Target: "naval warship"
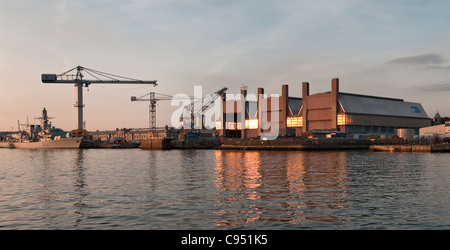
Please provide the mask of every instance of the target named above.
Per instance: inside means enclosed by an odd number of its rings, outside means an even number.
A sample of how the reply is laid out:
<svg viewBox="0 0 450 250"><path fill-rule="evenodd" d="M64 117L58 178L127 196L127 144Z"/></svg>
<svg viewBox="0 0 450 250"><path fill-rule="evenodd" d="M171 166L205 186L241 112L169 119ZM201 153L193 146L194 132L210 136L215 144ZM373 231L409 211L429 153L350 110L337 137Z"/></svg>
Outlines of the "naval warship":
<svg viewBox="0 0 450 250"><path fill-rule="evenodd" d="M80 148L83 138L81 137L73 137L70 133L66 132L59 128L55 128L49 121L49 118L45 106L42 112L42 117L36 118L41 120L41 125L31 125L27 123L26 128L18 133L9 138L5 140L0 142L0 148L13 148L36 149L65 149Z"/></svg>

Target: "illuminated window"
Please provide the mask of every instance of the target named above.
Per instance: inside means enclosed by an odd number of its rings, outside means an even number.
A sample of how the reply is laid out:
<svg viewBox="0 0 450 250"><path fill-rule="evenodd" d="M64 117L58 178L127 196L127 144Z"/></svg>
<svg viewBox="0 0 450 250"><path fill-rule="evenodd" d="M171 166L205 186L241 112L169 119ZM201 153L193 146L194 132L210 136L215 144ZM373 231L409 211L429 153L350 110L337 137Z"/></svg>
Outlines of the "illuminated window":
<svg viewBox="0 0 450 250"><path fill-rule="evenodd" d="M287 117L287 127L302 127L303 125L303 117Z"/></svg>
<svg viewBox="0 0 450 250"><path fill-rule="evenodd" d="M233 130L238 128L236 127L238 127L236 122L226 122L225 127L226 125L226 129L229 129Z"/></svg>
<svg viewBox="0 0 450 250"><path fill-rule="evenodd" d="M258 127L258 119L248 119L250 120L245 120L245 128L248 129L257 129Z"/></svg>
<svg viewBox="0 0 450 250"><path fill-rule="evenodd" d="M344 114L338 114L337 117L337 125L346 125L347 119L346 115Z"/></svg>
<svg viewBox="0 0 450 250"><path fill-rule="evenodd" d="M222 129L222 125L221 121L216 121L216 129Z"/></svg>

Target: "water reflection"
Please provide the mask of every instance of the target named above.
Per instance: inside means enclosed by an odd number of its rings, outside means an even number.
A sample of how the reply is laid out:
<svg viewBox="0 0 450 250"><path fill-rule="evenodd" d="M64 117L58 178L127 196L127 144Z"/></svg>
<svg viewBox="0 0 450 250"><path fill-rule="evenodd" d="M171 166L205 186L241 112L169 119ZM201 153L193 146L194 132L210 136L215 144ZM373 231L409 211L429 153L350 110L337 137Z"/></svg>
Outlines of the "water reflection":
<svg viewBox="0 0 450 250"><path fill-rule="evenodd" d="M77 216L74 221L74 227L77 228L83 221L85 217L83 210L86 206L84 199L88 194L86 190L86 185L87 187L86 181L84 161L85 153L82 149L75 152L73 168L73 185L72 183L74 198L73 196L75 210L74 212Z"/></svg>
<svg viewBox="0 0 450 250"><path fill-rule="evenodd" d="M70 150L66 151L60 150L34 150L30 152L35 164L34 171L36 171L35 187L38 187L33 192L37 194L36 199L36 203L30 206L30 210L42 211L43 228L50 229L57 227L60 228L69 228L78 227L82 222L85 217L83 211L86 206L83 200L89 194L86 190L85 170L84 163L84 152L81 150L76 151Z"/></svg>
<svg viewBox="0 0 450 250"><path fill-rule="evenodd" d="M33 150L32 152L36 152L36 155L33 154L31 155L35 163L38 168L37 170L39 174L37 181L41 185L41 189L38 193L38 201L41 202L42 200L43 211L53 211L54 207L54 203L53 201L57 191L53 187L55 182L55 178L52 174L52 170L49 166L51 162L49 156L49 152L45 150L41 151L37 151ZM55 223L54 216L49 213L44 213L43 217L45 228L47 228Z"/></svg>
<svg viewBox="0 0 450 250"><path fill-rule="evenodd" d="M0 149L0 208L0 229L218 229L427 229L448 229L450 224L450 184L450 154L375 153L363 151L327 152L275 151L224 151L202 150L159 151L129 150L18 150Z"/></svg>
<svg viewBox="0 0 450 250"><path fill-rule="evenodd" d="M346 152L315 152L283 151L276 152L258 151L216 151L216 186L218 190L218 195L216 199L216 205L219 209L217 213L218 217L216 221L217 226L251 227L251 223L257 220L261 222L300 224L305 220L321 222L337 222L346 220L333 215L329 210L340 210L347 201L346 195L347 191L347 163Z"/></svg>

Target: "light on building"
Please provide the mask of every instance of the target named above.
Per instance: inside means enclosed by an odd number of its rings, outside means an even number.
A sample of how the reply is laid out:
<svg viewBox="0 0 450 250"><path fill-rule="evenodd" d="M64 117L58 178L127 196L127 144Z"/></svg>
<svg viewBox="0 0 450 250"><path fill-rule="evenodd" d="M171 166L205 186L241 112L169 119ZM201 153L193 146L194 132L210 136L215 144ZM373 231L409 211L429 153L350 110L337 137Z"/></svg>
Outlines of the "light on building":
<svg viewBox="0 0 450 250"><path fill-rule="evenodd" d="M302 127L303 125L303 117L287 117L287 127Z"/></svg>
<svg viewBox="0 0 450 250"><path fill-rule="evenodd" d="M348 122L348 117L344 114L338 114L337 117L337 125L346 125L349 121Z"/></svg>
<svg viewBox="0 0 450 250"><path fill-rule="evenodd" d="M240 128L240 123L232 122L226 122L225 125L226 129L232 130L239 129L240 129L239 126Z"/></svg>
<svg viewBox="0 0 450 250"><path fill-rule="evenodd" d="M249 120L245 120L245 129L257 129L258 127L258 119L247 119Z"/></svg>

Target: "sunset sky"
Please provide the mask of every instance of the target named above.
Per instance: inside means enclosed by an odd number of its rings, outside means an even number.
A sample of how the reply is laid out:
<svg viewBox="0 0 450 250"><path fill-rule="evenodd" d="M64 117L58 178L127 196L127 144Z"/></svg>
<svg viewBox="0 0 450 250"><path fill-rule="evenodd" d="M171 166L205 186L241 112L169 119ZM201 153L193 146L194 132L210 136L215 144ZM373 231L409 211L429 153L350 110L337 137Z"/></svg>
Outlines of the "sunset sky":
<svg viewBox="0 0 450 250"><path fill-rule="evenodd" d="M193 95L195 85L203 86L203 95L228 86L230 93L238 93L241 85L248 85L248 92L256 92L258 87L263 87L266 93L280 94L282 84L289 84L291 96L301 96L301 83L307 81L312 94L330 90L332 77L340 78L340 91L345 92L399 98L412 102L420 102L430 118L438 111L443 116L450 116L450 0L318 0L314 1L266 0L228 0L106 1L0 0L0 131L17 130L17 120L34 122L46 106L55 126L68 130L76 128L75 89L73 85L42 84L41 73L61 73L79 65L118 75L145 80L158 80L158 86L122 85L92 85L84 91L86 130L110 130L118 128L148 128L148 103L130 101L130 96L142 96L151 91L171 95L182 93ZM171 113L178 107L170 107L170 101L159 101L157 108L157 126L170 124Z"/></svg>

